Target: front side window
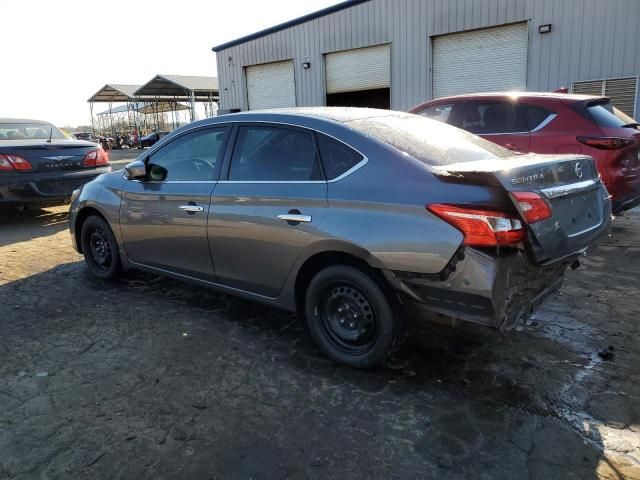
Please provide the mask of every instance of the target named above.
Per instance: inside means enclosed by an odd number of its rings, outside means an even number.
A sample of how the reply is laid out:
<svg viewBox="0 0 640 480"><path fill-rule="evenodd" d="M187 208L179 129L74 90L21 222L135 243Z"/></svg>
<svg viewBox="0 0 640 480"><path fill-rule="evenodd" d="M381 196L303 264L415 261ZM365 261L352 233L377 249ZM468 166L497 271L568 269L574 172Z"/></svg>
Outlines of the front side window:
<svg viewBox="0 0 640 480"><path fill-rule="evenodd" d="M361 162L364 158L362 155L343 143L333 139L323 134L318 133L317 138L325 173L327 180L332 180L339 177Z"/></svg>
<svg viewBox="0 0 640 480"><path fill-rule="evenodd" d="M313 136L311 133L301 130L271 126L240 126L232 157L228 180L235 181L301 181L322 180L322 174Z"/></svg>
<svg viewBox="0 0 640 480"><path fill-rule="evenodd" d="M527 127L518 112L514 104L507 102L500 102L493 101L489 102L470 102L465 105L461 128L475 134L490 134L515 133L527 131Z"/></svg>
<svg viewBox="0 0 640 480"><path fill-rule="evenodd" d="M453 104L438 104L440 105L431 106L424 109L416 114L432 119L440 121L444 123L448 123L453 109Z"/></svg>
<svg viewBox="0 0 640 480"><path fill-rule="evenodd" d="M150 156L148 163L149 179L155 181L209 181L216 180L222 159L227 135L226 127L199 130L179 137L164 146Z"/></svg>

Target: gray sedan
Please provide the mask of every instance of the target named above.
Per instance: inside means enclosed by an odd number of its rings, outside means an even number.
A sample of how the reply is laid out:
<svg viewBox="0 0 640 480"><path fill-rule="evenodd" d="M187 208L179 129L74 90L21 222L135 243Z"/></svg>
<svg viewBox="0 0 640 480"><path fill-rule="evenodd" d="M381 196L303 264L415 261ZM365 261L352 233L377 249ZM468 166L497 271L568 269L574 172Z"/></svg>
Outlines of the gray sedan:
<svg viewBox="0 0 640 480"><path fill-rule="evenodd" d="M332 360L357 367L369 367L382 363L399 346L408 320L419 321L433 317L466 320L507 331L527 319L535 306L561 283L568 266L576 267L587 247L610 229L611 203L590 156L514 156L510 151L456 128L411 114L369 109L313 108L234 114L193 123L170 134L123 170L102 175L73 194L70 219L71 236L78 251L84 254L89 271L101 279L112 279L124 270L133 268L169 276L297 312L305 318L314 339Z"/></svg>

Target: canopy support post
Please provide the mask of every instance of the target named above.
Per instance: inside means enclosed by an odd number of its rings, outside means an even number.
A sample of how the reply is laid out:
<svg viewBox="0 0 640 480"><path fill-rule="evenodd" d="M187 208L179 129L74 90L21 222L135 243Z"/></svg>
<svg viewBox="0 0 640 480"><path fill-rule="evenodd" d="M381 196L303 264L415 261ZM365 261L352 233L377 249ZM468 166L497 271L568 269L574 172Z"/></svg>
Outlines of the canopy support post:
<svg viewBox="0 0 640 480"><path fill-rule="evenodd" d="M93 102L91 101L89 102L90 108L91 121L92 131L93 135L95 135L94 115L93 112Z"/></svg>
<svg viewBox="0 0 640 480"><path fill-rule="evenodd" d="M191 90L190 93L191 116L191 122L195 121L196 117L195 112L195 94L193 90Z"/></svg>

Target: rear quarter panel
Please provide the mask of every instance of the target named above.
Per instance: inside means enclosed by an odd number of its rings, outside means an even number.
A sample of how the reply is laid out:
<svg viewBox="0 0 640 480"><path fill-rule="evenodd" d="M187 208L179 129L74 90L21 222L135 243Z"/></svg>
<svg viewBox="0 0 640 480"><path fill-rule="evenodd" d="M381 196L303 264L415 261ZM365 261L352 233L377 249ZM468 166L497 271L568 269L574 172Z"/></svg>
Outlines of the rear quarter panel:
<svg viewBox="0 0 640 480"><path fill-rule="evenodd" d="M531 153L552 154L591 154L590 149L577 141L577 137L581 135L599 135L597 127L569 108L568 103L554 99L541 99L523 99L521 103L544 107L558 114L549 124L540 130L531 133L531 142L529 150Z"/></svg>
<svg viewBox="0 0 640 480"><path fill-rule="evenodd" d="M504 205L505 197L499 188L476 185L465 185L449 183L434 175L427 165L414 159L383 143L369 141L358 144L355 140L350 143L368 158L368 163L352 174L336 182L328 182L329 211L319 228L324 239L340 240L367 254L366 260L373 266L383 269L424 273L437 273L444 269L463 241L461 232L428 211L425 206L432 203L480 204L486 206Z"/></svg>

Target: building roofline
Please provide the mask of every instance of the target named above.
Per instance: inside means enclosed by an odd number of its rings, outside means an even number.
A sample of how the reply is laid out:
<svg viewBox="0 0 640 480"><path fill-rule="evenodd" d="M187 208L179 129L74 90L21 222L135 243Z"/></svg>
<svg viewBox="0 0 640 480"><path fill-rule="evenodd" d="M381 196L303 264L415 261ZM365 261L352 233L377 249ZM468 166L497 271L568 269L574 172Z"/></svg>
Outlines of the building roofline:
<svg viewBox="0 0 640 480"><path fill-rule="evenodd" d="M218 52L267 35L319 18L369 1L370 0L348 0L323 9L274 26L222 44L213 47L211 51Z"/></svg>

